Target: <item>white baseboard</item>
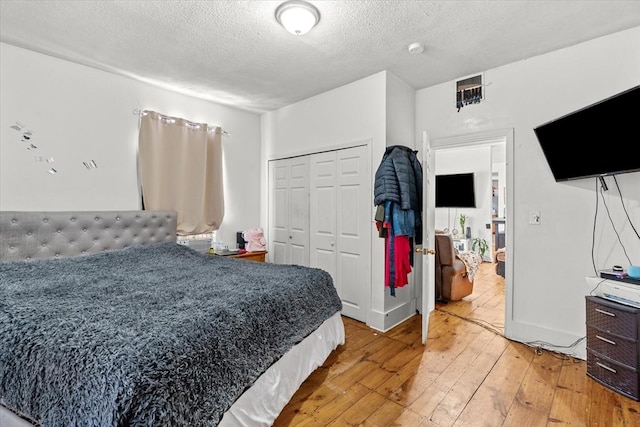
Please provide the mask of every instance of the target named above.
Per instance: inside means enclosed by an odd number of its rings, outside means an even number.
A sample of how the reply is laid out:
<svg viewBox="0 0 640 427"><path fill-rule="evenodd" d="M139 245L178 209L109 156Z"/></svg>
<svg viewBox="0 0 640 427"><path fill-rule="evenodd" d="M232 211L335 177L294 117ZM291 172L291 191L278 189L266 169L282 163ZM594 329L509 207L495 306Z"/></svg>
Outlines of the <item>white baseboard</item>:
<svg viewBox="0 0 640 427"><path fill-rule="evenodd" d="M545 328L539 325L513 320L510 325L507 338L519 342L551 351L565 354L582 360L586 360L586 336L578 336L574 334ZM584 337L585 338L572 348L567 347Z"/></svg>
<svg viewBox="0 0 640 427"><path fill-rule="evenodd" d="M412 300L392 309L387 312L382 312L373 310L370 314L368 326L379 331L386 332L413 316L416 315L415 300Z"/></svg>

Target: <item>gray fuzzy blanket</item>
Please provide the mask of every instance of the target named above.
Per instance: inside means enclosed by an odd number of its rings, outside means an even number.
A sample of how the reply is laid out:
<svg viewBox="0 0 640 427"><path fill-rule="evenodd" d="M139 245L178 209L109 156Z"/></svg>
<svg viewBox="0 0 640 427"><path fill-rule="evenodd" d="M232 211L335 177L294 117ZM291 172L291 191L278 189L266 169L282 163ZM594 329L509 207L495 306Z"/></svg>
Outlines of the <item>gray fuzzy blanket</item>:
<svg viewBox="0 0 640 427"><path fill-rule="evenodd" d="M161 243L80 257L24 262L0 262L0 403L47 426L155 426L164 425L215 426L229 407L268 367L342 307L330 275L322 270L298 266L278 265L207 255L173 243Z"/></svg>

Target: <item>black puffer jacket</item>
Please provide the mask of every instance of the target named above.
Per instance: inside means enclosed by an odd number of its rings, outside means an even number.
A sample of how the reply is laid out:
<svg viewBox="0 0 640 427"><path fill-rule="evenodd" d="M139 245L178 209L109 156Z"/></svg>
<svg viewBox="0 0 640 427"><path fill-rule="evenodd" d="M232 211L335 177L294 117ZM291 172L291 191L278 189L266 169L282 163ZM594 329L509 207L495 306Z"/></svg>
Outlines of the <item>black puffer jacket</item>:
<svg viewBox="0 0 640 427"><path fill-rule="evenodd" d="M394 145L386 148L381 162L375 174L374 197L374 205L378 205L382 204L386 201L392 201L397 203L401 209L411 209L418 213L422 211L422 190L423 180L422 167L416 156L417 152L408 147L400 145Z"/></svg>

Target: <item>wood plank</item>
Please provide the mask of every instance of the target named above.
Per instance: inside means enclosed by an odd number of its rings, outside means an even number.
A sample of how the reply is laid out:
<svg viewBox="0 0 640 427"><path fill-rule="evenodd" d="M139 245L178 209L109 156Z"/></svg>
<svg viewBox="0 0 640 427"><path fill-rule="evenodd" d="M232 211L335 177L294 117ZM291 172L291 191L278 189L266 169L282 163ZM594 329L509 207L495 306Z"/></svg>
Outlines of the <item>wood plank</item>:
<svg viewBox="0 0 640 427"><path fill-rule="evenodd" d="M623 426L629 427L640 426L640 403L632 399L623 396L619 396L620 405L622 413Z"/></svg>
<svg viewBox="0 0 640 427"><path fill-rule="evenodd" d="M510 408L505 421L506 425L538 426L543 427L547 425L556 387L562 366L562 361L560 357L550 352L544 352L534 357L518 390L513 404Z"/></svg>
<svg viewBox="0 0 640 427"><path fill-rule="evenodd" d="M476 356L473 360L469 362L467 368L457 379L443 398L434 409L430 417L430 419L440 425L453 425L474 395L479 387L505 351L507 344L506 340L486 330L469 348L469 352L475 352ZM448 372L444 372L443 377L449 376ZM464 359L460 358L463 363L467 361Z"/></svg>
<svg viewBox="0 0 640 427"><path fill-rule="evenodd" d="M507 348L480 386L472 399L453 425L458 426L467 426L490 427L499 426L503 424L533 357L533 351L526 346L518 343L509 342Z"/></svg>
<svg viewBox="0 0 640 427"><path fill-rule="evenodd" d="M410 411L408 411L402 406L394 402L385 399L384 403L364 421L363 426L390 426L415 426L421 423L423 417Z"/></svg>
<svg viewBox="0 0 640 427"><path fill-rule="evenodd" d="M419 367L414 371L412 376L406 376L407 372L401 369L396 376L392 377L376 390L391 399L407 407L427 390L446 368L468 344L464 337L468 335L475 335L481 332L479 327L476 329L466 328L458 334L442 334L429 340L421 358ZM435 312L431 314L436 320L433 327L443 329L452 324L460 324L461 320Z"/></svg>
<svg viewBox="0 0 640 427"><path fill-rule="evenodd" d="M593 380L590 380L591 398L591 409L587 423L590 426L619 426L624 427L624 419L619 401L620 395L615 393Z"/></svg>
<svg viewBox="0 0 640 427"><path fill-rule="evenodd" d="M590 406L590 399L588 383L589 379L586 375L586 362L570 358L563 361L560 373L554 394L553 402L550 410L549 419L549 423L553 423L554 426L577 426L586 425L589 416Z"/></svg>
<svg viewBox="0 0 640 427"><path fill-rule="evenodd" d="M296 419L287 420L278 418L273 427L288 426L296 426L300 427L313 426L326 426L335 421L340 416L362 399L371 391L365 387L359 384L354 384L352 387L336 395L333 399L329 399L320 407L315 410L309 415L301 413L300 420Z"/></svg>
<svg viewBox="0 0 640 427"><path fill-rule="evenodd" d="M384 397L375 392L370 391L362 398L356 402L350 407L340 414L338 416L335 420L326 425L328 427L360 426L364 423L367 418L387 401Z"/></svg>

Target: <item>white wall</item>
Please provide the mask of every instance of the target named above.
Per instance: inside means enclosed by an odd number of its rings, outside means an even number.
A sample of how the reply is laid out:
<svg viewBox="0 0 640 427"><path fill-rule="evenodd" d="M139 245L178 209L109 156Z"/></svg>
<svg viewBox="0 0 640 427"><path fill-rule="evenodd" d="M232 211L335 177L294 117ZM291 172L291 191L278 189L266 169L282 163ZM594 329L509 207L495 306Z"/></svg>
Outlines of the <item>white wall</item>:
<svg viewBox="0 0 640 427"><path fill-rule="evenodd" d="M139 208L136 157L138 118L133 113L133 109L148 109L198 122L222 126L231 135L223 137L225 164L225 216L219 235L230 243L235 243L235 232L259 225L260 175L260 116L255 114L178 94L119 76L5 44L0 42L0 210L130 210ZM10 128L17 120L33 131L32 141L39 148L28 151L15 130ZM54 157L54 163L50 164L35 161L33 156ZM95 160L97 169L87 170L81 162ZM49 166L59 171L54 176L48 173Z"/></svg>
<svg viewBox="0 0 640 427"><path fill-rule="evenodd" d="M391 73L386 72L386 100L385 104L386 146L401 145L420 151L422 147L416 145L415 130L415 91L409 87L406 83ZM420 306L417 301L421 301L421 290L416 288L416 279L419 284L422 274L421 263L414 262L413 269L408 278L408 285L395 290L396 296L391 296L388 290L383 291L384 299L382 311L376 312L372 322L378 329L387 330L414 314ZM379 246L379 251L373 253L372 264L377 267L375 271L376 279L384 277L384 253L383 240L375 237L376 242ZM372 159L375 166L372 170L373 175L381 161L381 155ZM373 295L379 294L380 286L376 283L373 289ZM420 260L419 256L413 259ZM418 153L419 159L422 153Z"/></svg>
<svg viewBox="0 0 640 427"><path fill-rule="evenodd" d="M397 145L402 145L417 149L415 138L415 91L409 87L406 83L391 73L386 73L386 104L385 102L386 114L385 120L386 126L386 146Z"/></svg>
<svg viewBox="0 0 640 427"><path fill-rule="evenodd" d="M476 204L476 208L459 208L455 209L443 208L435 208L435 221L436 229L442 230L446 228L457 229L463 237L465 230L460 230L459 215L464 213L468 218L464 227L471 227L472 238L483 238L491 245L491 230L486 228L486 224L491 224L491 208L492 196L491 192L492 170L491 146L486 146L451 149L440 149L435 151L435 175L474 172L474 177ZM484 256L486 261L491 261L491 251L487 251Z"/></svg>
<svg viewBox="0 0 640 427"><path fill-rule="evenodd" d="M524 342L539 340L566 347L585 335L584 297L587 292L584 276L594 275L594 262L596 269L609 268L614 264L629 264L600 203L592 257L592 241L595 210L595 179L555 183L533 131L534 127L634 86L640 84L640 26L632 29L484 72L486 98L479 104L466 106L458 112L452 106L455 81L419 90L416 99L417 131L426 130L432 139L495 129L514 128L514 212L506 213L514 228L513 249L512 327L507 330L510 338ZM624 213L612 178L608 178L609 191L605 196L617 230L633 263L640 264L640 244ZM640 172L617 176L627 210L636 228L640 225ZM541 225L528 225L529 210L541 211ZM585 146L585 150L602 150L603 155L608 155L605 141L600 149ZM584 357L584 341L576 349L578 356ZM574 350L558 348L568 353Z"/></svg>

